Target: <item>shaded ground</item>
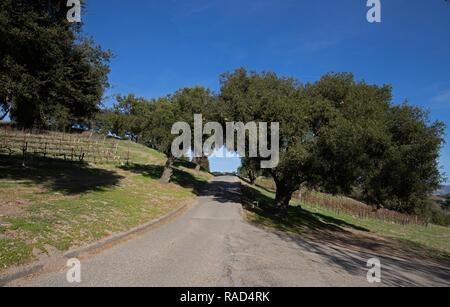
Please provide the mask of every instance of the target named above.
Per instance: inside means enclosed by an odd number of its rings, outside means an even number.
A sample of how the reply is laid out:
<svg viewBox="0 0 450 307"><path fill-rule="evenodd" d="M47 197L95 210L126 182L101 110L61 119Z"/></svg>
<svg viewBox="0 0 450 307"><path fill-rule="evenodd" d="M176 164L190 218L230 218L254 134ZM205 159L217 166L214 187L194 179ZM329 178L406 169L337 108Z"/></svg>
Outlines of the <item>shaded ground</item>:
<svg viewBox="0 0 450 307"><path fill-rule="evenodd" d="M198 173L194 171L195 165L187 161L177 161L174 165L173 173L170 182L181 186L185 188L191 188L195 194L199 194L204 182L204 173ZM162 176L164 170L164 166L160 165L150 165L134 164L127 166L120 166L121 169L126 171L135 173L143 176L150 179L157 180Z"/></svg>
<svg viewBox="0 0 450 307"><path fill-rule="evenodd" d="M382 264L382 286L450 286L450 268L448 263L414 259L402 258L372 250L373 246L369 245L365 250L353 245L344 246L347 242L323 242L266 230L249 224L244 219L240 202L240 186L234 177L216 177L214 182L207 185L197 204L173 220L155 229L121 244L82 259L81 265L82 279L81 284L69 284L66 280L66 269L62 267L59 271L16 282L11 285L36 286L293 286L370 286L366 279L367 269L366 265L368 258L379 257ZM319 230L340 233L339 228L328 228L324 226ZM349 231L342 229L342 233L350 235L353 230Z"/></svg>
<svg viewBox="0 0 450 307"><path fill-rule="evenodd" d="M50 190L67 194L77 194L92 191L100 191L106 188L117 185L123 177L114 170L90 166L86 163L78 162L68 162L57 159L45 159L45 161L38 161L27 163L27 167L22 167L21 158L17 156L10 156L0 155L0 187L5 188L16 183L22 183L29 186L34 185L40 185Z"/></svg>

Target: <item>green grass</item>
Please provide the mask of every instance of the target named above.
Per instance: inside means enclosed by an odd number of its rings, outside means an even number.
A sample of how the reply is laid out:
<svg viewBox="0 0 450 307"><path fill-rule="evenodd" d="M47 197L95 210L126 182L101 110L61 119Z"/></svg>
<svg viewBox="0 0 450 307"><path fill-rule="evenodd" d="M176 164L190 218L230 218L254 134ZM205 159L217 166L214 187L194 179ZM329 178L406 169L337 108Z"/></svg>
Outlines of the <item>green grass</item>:
<svg viewBox="0 0 450 307"><path fill-rule="evenodd" d="M192 191L184 189L178 190L165 190L164 187L152 185L156 181L146 178L142 184L142 177L129 178L127 185L115 187L111 187L101 191L90 191L74 197L45 201L45 196L37 194L35 198L43 197L40 201L30 206L27 210L34 215L28 217L12 218L5 218L4 222L9 223L8 230L21 232L23 238L42 244L52 245L60 250L67 250L70 246L97 240L113 232L123 231L156 218L180 205L182 201L195 195ZM168 199L169 204L164 204L162 200L165 195Z"/></svg>
<svg viewBox="0 0 450 307"><path fill-rule="evenodd" d="M26 263L34 259L33 250L48 254L53 249L63 251L93 242L115 233L122 232L162 216L174 210L196 195L200 189L212 176L205 172L195 173L188 162L181 161L176 164L171 184L165 186L157 182L162 172L162 165L165 161L165 155L140 145L129 142L120 142L118 150L130 150L133 154L133 164L125 165L110 163L94 164L65 162L58 160L27 163L27 168L23 168L19 158L0 155L0 202L18 204L12 207L15 211L0 218L0 269L15 265Z"/></svg>
<svg viewBox="0 0 450 307"><path fill-rule="evenodd" d="M427 226L415 225L401 225L396 223L384 222L377 219L361 219L354 216L343 214L337 214L331 210L316 206L308 207L304 204L302 204L306 210L312 211L340 219L346 223L359 227L368 229L370 232L384 235L384 236L402 240L407 243L422 245L433 249L440 250L450 253L450 228L431 224Z"/></svg>
<svg viewBox="0 0 450 307"><path fill-rule="evenodd" d="M0 269L4 269L11 265L24 264L32 259L32 247L26 244L19 240L9 239L0 239Z"/></svg>
<svg viewBox="0 0 450 307"><path fill-rule="evenodd" d="M162 164L166 158L164 154L136 143L129 141L122 141L119 143L118 152L123 156L127 156L128 153L130 153L130 163L146 163L152 160L157 163Z"/></svg>
<svg viewBox="0 0 450 307"><path fill-rule="evenodd" d="M287 218L281 218L276 215L273 206L275 195L270 191L258 186L251 186L243 184L243 193L248 203L246 207L248 211L248 218L255 223L289 233L300 234L308 233L312 230L340 231L340 229L350 229L359 231L363 234L368 233L379 235L383 237L393 239L400 244L407 247L435 251L447 257L450 253L450 228L433 225L429 225L428 227L416 225L401 225L376 219L364 219L343 213L338 214L334 211L317 205L307 205L295 198L291 202ZM258 201L261 208L253 208L250 204L254 201Z"/></svg>

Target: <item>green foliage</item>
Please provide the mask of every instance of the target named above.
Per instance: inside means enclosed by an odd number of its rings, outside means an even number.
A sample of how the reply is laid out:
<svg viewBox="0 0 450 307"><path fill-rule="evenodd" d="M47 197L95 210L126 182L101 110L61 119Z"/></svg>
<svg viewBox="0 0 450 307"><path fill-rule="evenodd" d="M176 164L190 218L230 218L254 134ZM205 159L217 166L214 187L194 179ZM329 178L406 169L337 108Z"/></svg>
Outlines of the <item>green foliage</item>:
<svg viewBox="0 0 450 307"><path fill-rule="evenodd" d="M292 78L280 77L270 72L248 72L242 68L222 75L221 84L220 106L226 120L247 122L251 121L280 122L280 163L276 168L266 171L273 177L277 188L276 203L279 208L286 211L291 196L302 184L333 193L349 194L355 186L364 187L366 197L372 204L383 205L402 212L417 213L430 193L436 188L441 179L436 162L443 139L444 123L429 123L426 112L406 105L400 106L392 106L392 88L388 85L380 86L367 84L363 81L355 81L352 74L344 73L329 73L316 82L304 85Z"/></svg>
<svg viewBox="0 0 450 307"><path fill-rule="evenodd" d="M69 23L66 19L67 8L61 5L61 1L51 0L42 1L12 0L5 0L0 3L0 37L2 44L0 51L0 105L3 112L10 112L10 117L20 125L26 127L31 127L35 125L51 125L60 128L65 128L75 123L82 124L89 124L90 119L98 112L104 90L108 85L107 75L109 71L108 63L111 56L110 51L104 51L81 32L81 25Z"/></svg>
<svg viewBox="0 0 450 307"><path fill-rule="evenodd" d="M448 211L446 211L446 207L445 202L439 200L435 201L432 199L423 202L420 207L415 208L420 214L428 218L430 222L436 225L446 226L450 226L450 215ZM446 203L449 203L448 199Z"/></svg>
<svg viewBox="0 0 450 307"><path fill-rule="evenodd" d="M142 97L135 97L134 93L127 96L116 96L117 102L112 109L106 109L98 118L98 128L106 133L112 133L124 139L128 139L138 143L140 143L164 153L169 156L173 139L177 136L171 134L171 130L174 123L181 121L189 123L193 128L194 124L194 114L203 114L205 120L211 120L216 117L214 105L215 100L210 90L203 87L196 86L192 88L184 88L177 91L172 95L168 95L157 99L148 100Z"/></svg>
<svg viewBox="0 0 450 307"><path fill-rule="evenodd" d="M444 141L443 137L445 126L442 122L430 122L428 113L419 108L404 104L399 106L392 106L389 111L387 124L390 138L378 167L365 177L362 184L366 200L370 203L381 205L390 209L412 214L422 214L426 211L428 196L438 189L442 179L438 167L439 152Z"/></svg>
<svg viewBox="0 0 450 307"><path fill-rule="evenodd" d="M190 126L192 130L191 137L191 143L193 147L192 149L195 150L194 145L195 140L194 137L194 114L201 114L203 122L208 122L217 121L221 118L218 114L218 109L216 106L216 99L212 92L207 88L196 86L192 88L187 87L180 89L173 94L169 96L171 104L177 109L178 117L182 119L183 122L187 122ZM199 166L202 163L205 157L205 153L198 157ZM205 134L201 136L203 142L210 136Z"/></svg>
<svg viewBox="0 0 450 307"><path fill-rule="evenodd" d="M191 88L187 87L180 89L173 94L168 97L172 105L174 105L177 109L180 117L192 127L194 126L194 114L203 114L203 121L212 121L217 119L217 108L215 108L215 98L212 92L207 88L200 86L196 86Z"/></svg>
<svg viewBox="0 0 450 307"><path fill-rule="evenodd" d="M441 204L442 209L447 211L450 210L450 194L448 195L446 195L445 198L446 198L445 201L442 201Z"/></svg>
<svg viewBox="0 0 450 307"><path fill-rule="evenodd" d="M172 127L176 122L187 122L192 127L194 127L194 114L203 114L203 119L209 121L217 118L217 108L215 108L215 98L209 89L202 87L196 86L192 88L184 88L177 91L172 95L150 100L141 97L137 97L133 94L126 96L116 96L117 102L112 109L105 109L98 118L98 128L107 134L112 133L124 139L128 139L141 144L165 154L168 159L166 168L171 169L174 159L171 152L172 142L178 136L171 133ZM204 169L209 170L209 161L206 159L202 159L200 164ZM192 132L192 139L194 135Z"/></svg>
<svg viewBox="0 0 450 307"><path fill-rule="evenodd" d="M370 144L379 140L378 131L371 131L374 122L383 120L380 116L390 93L388 87L379 88L375 86L369 86L362 82L354 82L352 74L328 74L315 84L302 85L293 78L279 77L274 73L266 72L259 74L241 69L222 75L221 104L227 119L246 122L250 121L273 122L280 122L280 164L275 168L268 171L277 185L277 204L286 209L292 193L298 189L303 182L313 186L320 186L334 192L350 190L351 186L360 175L360 169L375 155L383 149ZM375 152L370 152L373 147Z"/></svg>
<svg viewBox="0 0 450 307"><path fill-rule="evenodd" d="M426 210L425 213L426 215L430 216L430 220L433 224L437 225L446 226L450 226L450 215L443 212L439 210L430 210L429 213Z"/></svg>
<svg viewBox="0 0 450 307"><path fill-rule="evenodd" d="M153 102L153 111L151 117L146 122L145 130L149 132L148 137L146 140L146 145L165 154L169 157L172 155L171 150L171 146L173 141L176 136L171 134L171 129L173 124L183 119L183 116L178 111L176 105L172 104L171 101L170 96L166 97L160 98Z"/></svg>
<svg viewBox="0 0 450 307"><path fill-rule="evenodd" d="M152 117L153 103L142 97L136 97L133 93L126 96L117 95L116 97L117 103L110 109L104 109L97 119L97 125L100 130L106 134L111 133L125 140L128 139L137 143L145 140L143 138L146 133L145 128L146 122Z"/></svg>

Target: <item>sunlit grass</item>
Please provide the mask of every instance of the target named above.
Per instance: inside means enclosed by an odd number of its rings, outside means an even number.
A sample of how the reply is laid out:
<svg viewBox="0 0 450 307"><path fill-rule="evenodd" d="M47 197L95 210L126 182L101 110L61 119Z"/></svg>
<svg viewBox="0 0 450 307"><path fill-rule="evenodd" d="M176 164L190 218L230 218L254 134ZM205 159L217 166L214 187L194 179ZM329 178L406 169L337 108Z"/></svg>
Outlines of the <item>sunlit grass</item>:
<svg viewBox="0 0 450 307"><path fill-rule="evenodd" d="M31 166L26 169L7 157L2 157L0 181L0 201L11 204L12 216L0 217L0 269L13 265L26 263L32 260L39 251L46 254L51 250L64 251L96 241L112 234L125 231L163 216L179 207L195 196L200 187L213 177L207 173L197 173L181 164L176 167L173 178L173 182L164 186L157 181L161 171L160 165L166 160L164 155L140 145L129 142L121 142L119 149L130 148L135 158L134 163L127 166L109 163L82 165L60 162L54 163L53 168Z"/></svg>

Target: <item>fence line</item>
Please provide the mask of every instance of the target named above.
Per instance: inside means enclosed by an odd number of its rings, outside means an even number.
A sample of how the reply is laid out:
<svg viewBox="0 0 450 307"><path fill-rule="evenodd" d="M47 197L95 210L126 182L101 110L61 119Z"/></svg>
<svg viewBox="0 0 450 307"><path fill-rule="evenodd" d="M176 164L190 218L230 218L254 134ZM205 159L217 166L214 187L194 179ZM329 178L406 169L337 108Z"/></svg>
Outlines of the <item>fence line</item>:
<svg viewBox="0 0 450 307"><path fill-rule="evenodd" d="M10 157L14 154L22 154L23 164L27 160L27 156L61 159L73 161L102 162L115 162L119 163L127 161L128 164L130 158L129 153L119 152L119 140L106 139L106 136L94 135L90 133L72 134L64 132L48 131L42 131L34 129L28 131L13 129L5 125L0 133L0 152L7 153Z"/></svg>
<svg viewBox="0 0 450 307"><path fill-rule="evenodd" d="M361 219L375 219L387 222L391 222L403 225L409 225L411 224L427 226L429 223L429 219L421 216L409 215L386 209L376 209L370 206L354 201L347 200L345 197L339 197L322 195L318 194L314 195L311 193L302 193L302 196L296 195L294 196L310 206L319 206L330 210L337 215L345 214L357 217Z"/></svg>
<svg viewBox="0 0 450 307"><path fill-rule="evenodd" d="M314 191L303 191L303 193L297 192L293 194L293 197L302 201L307 205L311 206L315 205L324 208L329 209L337 215L345 214L357 217L363 219L375 219L405 225L413 224L418 225L428 226L430 222L428 218L421 216L416 216L400 213L392 210L384 209L376 209L363 203L357 201L343 196L334 196ZM262 186L270 190L275 191L276 187L273 180L265 178L258 178L257 182Z"/></svg>

